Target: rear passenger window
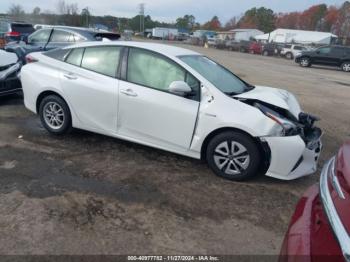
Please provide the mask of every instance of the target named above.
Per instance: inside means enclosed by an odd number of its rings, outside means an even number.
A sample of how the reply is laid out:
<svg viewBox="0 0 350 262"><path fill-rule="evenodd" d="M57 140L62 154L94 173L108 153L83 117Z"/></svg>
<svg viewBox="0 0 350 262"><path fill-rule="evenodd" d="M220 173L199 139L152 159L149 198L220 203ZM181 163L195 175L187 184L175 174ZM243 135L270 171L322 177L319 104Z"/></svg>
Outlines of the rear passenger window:
<svg viewBox="0 0 350 262"><path fill-rule="evenodd" d="M84 51L84 49L82 48L76 48L78 49L73 49L69 55L66 60L66 62L73 65L80 66L81 64L82 59Z"/></svg>
<svg viewBox="0 0 350 262"><path fill-rule="evenodd" d="M303 47L299 46L295 46L294 49L297 50L303 50Z"/></svg>
<svg viewBox="0 0 350 262"><path fill-rule="evenodd" d="M112 77L116 77L117 69L118 68L121 49L121 47L111 46L105 46L101 47L90 47L86 48L84 54L82 62L81 67L101 74Z"/></svg>

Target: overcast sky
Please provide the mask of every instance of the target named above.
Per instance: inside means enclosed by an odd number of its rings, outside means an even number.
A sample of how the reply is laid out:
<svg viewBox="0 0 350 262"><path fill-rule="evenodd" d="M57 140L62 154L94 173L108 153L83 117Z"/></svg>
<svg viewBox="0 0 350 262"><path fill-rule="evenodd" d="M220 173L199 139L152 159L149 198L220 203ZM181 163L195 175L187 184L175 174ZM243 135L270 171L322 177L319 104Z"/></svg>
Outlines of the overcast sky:
<svg viewBox="0 0 350 262"><path fill-rule="evenodd" d="M193 14L197 19L197 21L202 23L207 21L217 14L223 23L227 22L231 17L240 15L250 8L264 6L272 9L277 12L283 12L300 11L305 9L312 5L323 3L330 5L340 5L346 0L326 0L322 1L318 0L66 0L67 3L78 3L80 10L88 5L93 15L111 15L127 17L132 17L138 14L138 4L142 2L146 4L146 14L151 15L152 18L167 22L174 22L176 18L185 14ZM43 10L50 10L56 12L57 0L0 0L0 13L5 13L13 3L22 5L26 12L31 12L35 6L39 6Z"/></svg>

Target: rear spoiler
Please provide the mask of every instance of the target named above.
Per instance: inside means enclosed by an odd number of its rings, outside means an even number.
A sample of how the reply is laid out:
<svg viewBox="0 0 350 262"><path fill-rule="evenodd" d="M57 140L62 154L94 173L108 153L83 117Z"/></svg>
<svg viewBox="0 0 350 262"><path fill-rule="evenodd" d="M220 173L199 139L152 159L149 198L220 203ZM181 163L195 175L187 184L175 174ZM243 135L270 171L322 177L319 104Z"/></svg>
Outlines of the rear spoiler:
<svg viewBox="0 0 350 262"><path fill-rule="evenodd" d="M108 39L112 41L114 41L120 39L121 35L117 33L100 32L98 33L96 33L94 37L96 38L96 40Z"/></svg>

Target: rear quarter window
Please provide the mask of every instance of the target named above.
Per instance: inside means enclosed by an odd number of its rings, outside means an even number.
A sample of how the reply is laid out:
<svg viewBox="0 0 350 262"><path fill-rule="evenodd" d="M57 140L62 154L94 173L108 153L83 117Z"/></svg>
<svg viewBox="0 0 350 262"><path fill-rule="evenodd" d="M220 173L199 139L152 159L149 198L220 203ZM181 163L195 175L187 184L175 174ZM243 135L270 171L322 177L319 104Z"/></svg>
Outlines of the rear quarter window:
<svg viewBox="0 0 350 262"><path fill-rule="evenodd" d="M81 63L84 51L84 48L75 48L77 49L72 49L72 50L68 56L66 60L67 63L77 66L81 67Z"/></svg>
<svg viewBox="0 0 350 262"><path fill-rule="evenodd" d="M56 49L54 50L53 50L43 53L45 55L52 58L60 61L64 61L68 54L69 54L70 50L71 49Z"/></svg>

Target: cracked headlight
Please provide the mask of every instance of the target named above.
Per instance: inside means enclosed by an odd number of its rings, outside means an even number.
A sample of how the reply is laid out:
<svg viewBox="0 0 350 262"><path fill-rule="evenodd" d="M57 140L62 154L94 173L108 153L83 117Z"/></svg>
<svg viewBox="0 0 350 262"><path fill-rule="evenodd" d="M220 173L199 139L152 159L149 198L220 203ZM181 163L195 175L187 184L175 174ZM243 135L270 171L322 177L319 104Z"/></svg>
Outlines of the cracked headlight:
<svg viewBox="0 0 350 262"><path fill-rule="evenodd" d="M291 136L296 135L298 134L297 130L297 125L283 116L279 113L275 111L270 108L263 105L259 103L256 103L255 106L263 113L268 117L277 123L275 130L273 130L273 134L271 135L280 136Z"/></svg>

